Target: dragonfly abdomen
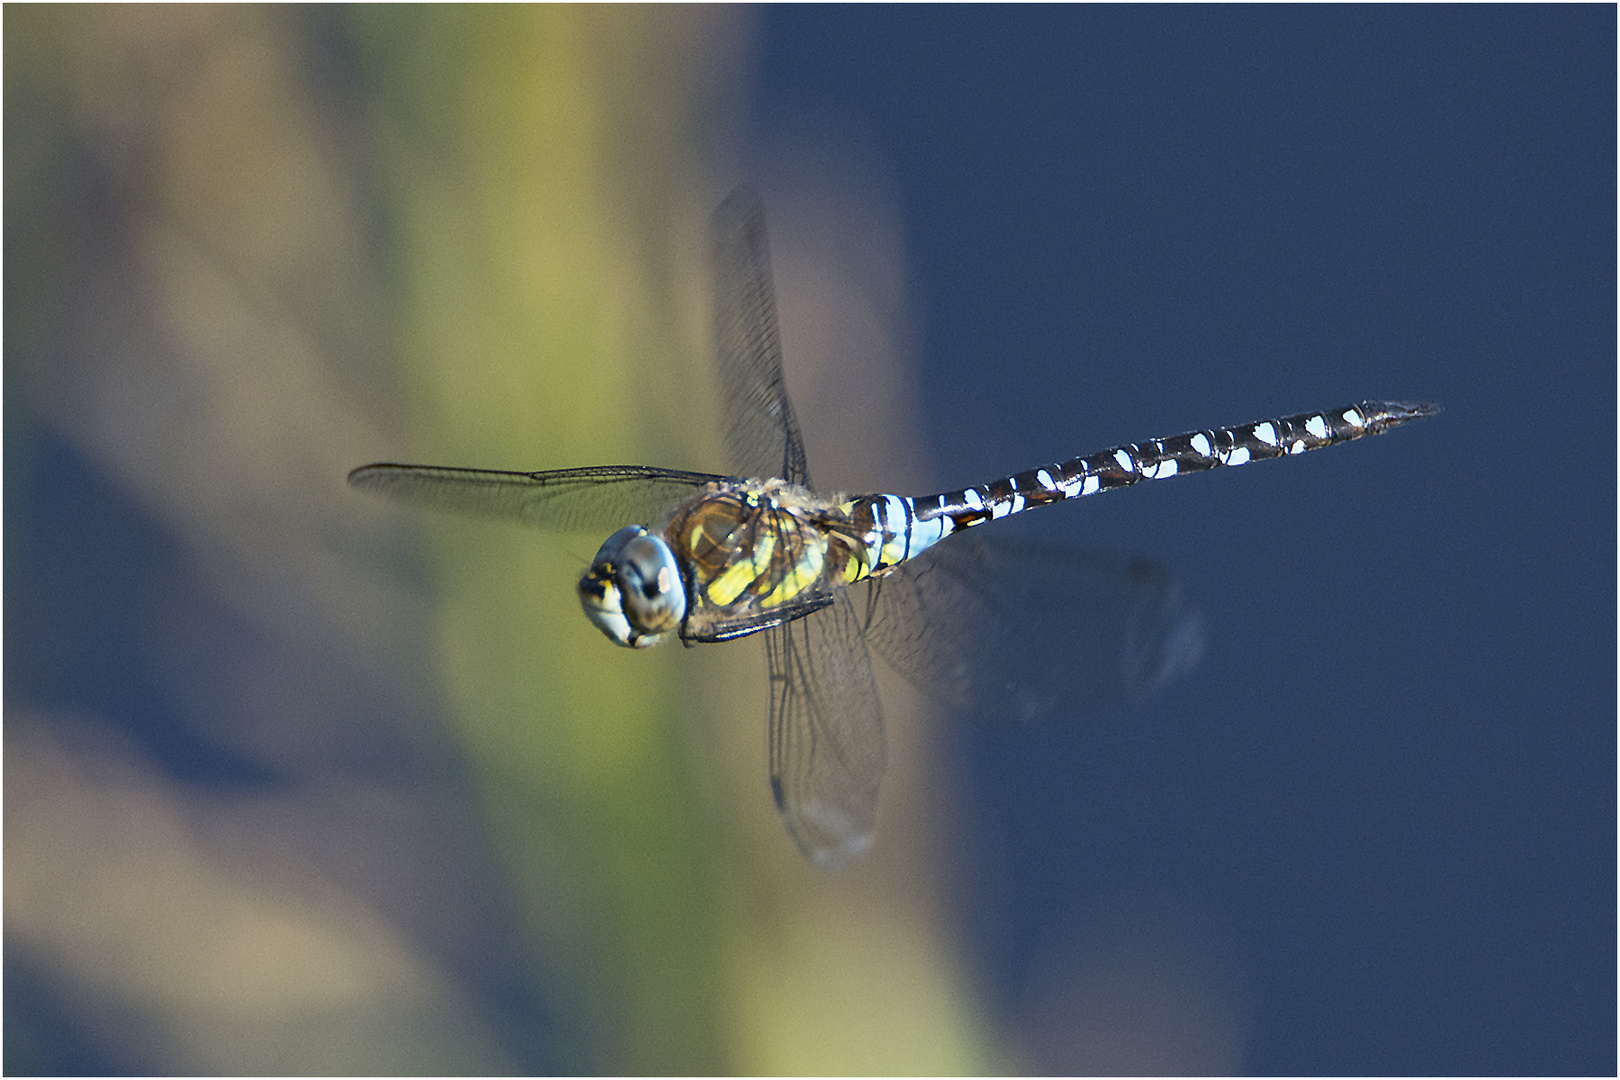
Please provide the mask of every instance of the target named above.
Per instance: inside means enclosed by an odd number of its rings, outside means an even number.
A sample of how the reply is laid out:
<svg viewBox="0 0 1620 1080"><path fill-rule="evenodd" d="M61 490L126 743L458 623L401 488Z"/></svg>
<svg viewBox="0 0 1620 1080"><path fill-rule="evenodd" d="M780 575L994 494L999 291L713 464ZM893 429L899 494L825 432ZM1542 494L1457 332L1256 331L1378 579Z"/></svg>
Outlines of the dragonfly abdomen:
<svg viewBox="0 0 1620 1080"><path fill-rule="evenodd" d="M1176 475L1306 452L1376 434L1440 410L1434 405L1397 402L1364 402L1332 410L1195 432L1118 447L1050 466L1028 470L981 486L910 501L918 523L941 523L945 534L1024 511L1032 507L1129 486L1143 479L1165 479Z"/></svg>

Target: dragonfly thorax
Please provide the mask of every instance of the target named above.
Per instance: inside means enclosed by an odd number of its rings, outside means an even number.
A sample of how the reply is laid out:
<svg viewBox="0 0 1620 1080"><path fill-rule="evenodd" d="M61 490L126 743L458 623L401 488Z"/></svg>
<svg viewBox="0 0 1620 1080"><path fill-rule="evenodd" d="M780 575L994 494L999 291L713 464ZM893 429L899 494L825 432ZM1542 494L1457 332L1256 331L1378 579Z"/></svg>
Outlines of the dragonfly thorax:
<svg viewBox="0 0 1620 1080"><path fill-rule="evenodd" d="M675 510L663 533L688 577L687 623L681 632L688 641L726 641L796 619L831 603L835 591L871 573L864 529L850 517L849 506L778 479L730 481L712 486Z"/></svg>
<svg viewBox="0 0 1620 1080"><path fill-rule="evenodd" d="M677 561L667 542L638 525L629 525L615 533L602 546L577 587L581 602L588 619L614 643L633 648L650 647L681 626L687 607L685 589Z"/></svg>

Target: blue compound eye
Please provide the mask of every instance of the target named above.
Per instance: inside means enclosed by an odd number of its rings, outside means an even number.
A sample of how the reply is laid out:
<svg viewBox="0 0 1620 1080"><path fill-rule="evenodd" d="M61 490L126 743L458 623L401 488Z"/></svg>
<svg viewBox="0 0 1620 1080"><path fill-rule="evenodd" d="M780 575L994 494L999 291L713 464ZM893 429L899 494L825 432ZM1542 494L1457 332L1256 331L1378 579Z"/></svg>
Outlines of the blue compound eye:
<svg viewBox="0 0 1620 1080"><path fill-rule="evenodd" d="M615 643L636 648L651 646L679 627L686 613L685 588L673 553L663 539L638 526L626 526L607 540L577 587L586 616Z"/></svg>

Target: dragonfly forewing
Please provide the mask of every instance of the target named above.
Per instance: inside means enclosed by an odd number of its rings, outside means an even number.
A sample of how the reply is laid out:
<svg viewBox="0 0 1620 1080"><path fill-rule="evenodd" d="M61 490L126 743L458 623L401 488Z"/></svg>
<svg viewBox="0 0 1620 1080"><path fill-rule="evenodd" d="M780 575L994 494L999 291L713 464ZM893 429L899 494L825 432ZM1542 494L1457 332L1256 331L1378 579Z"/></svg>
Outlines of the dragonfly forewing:
<svg viewBox="0 0 1620 1080"><path fill-rule="evenodd" d="M836 870L869 846L885 759L882 715L870 659L847 590L829 593L806 593L782 608L789 620L765 630L770 691L769 756L772 793L787 829L805 856L823 868ZM719 387L724 408L726 463L743 475L780 478L805 488L811 487L802 439L785 386L764 216L759 200L749 189L738 189L719 208L713 222L716 291L715 322Z"/></svg>
<svg viewBox="0 0 1620 1080"><path fill-rule="evenodd" d="M349 484L417 505L509 520L552 531L610 533L630 523L657 527L675 506L711 484L727 482L726 476L640 466L599 466L530 473L466 468L379 463L356 468L348 476Z"/></svg>
<svg viewBox="0 0 1620 1080"><path fill-rule="evenodd" d="M869 847L875 821L878 791L885 766L885 750L879 701L871 663L848 592L842 591L827 609L765 632L770 689L769 748L771 790L786 827L807 859L826 869L839 869Z"/></svg>
<svg viewBox="0 0 1620 1080"><path fill-rule="evenodd" d="M810 488L802 438L786 391L764 216L758 197L748 188L739 188L722 204L713 219L715 289L714 324L719 389L724 407L724 443L728 464L742 475L760 479L776 477Z"/></svg>

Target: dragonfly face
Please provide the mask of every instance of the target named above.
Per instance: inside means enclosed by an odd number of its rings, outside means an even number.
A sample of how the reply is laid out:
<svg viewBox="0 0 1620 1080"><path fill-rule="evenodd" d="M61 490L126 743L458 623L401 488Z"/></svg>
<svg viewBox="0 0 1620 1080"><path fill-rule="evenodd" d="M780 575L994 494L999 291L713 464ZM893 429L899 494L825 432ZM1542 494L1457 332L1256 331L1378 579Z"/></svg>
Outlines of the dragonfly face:
<svg viewBox="0 0 1620 1080"><path fill-rule="evenodd" d="M687 605L683 581L675 556L665 541L640 526L630 525L613 534L598 551L591 566L579 582L578 591L584 611L591 622L616 644L634 648L652 647L683 623Z"/></svg>

